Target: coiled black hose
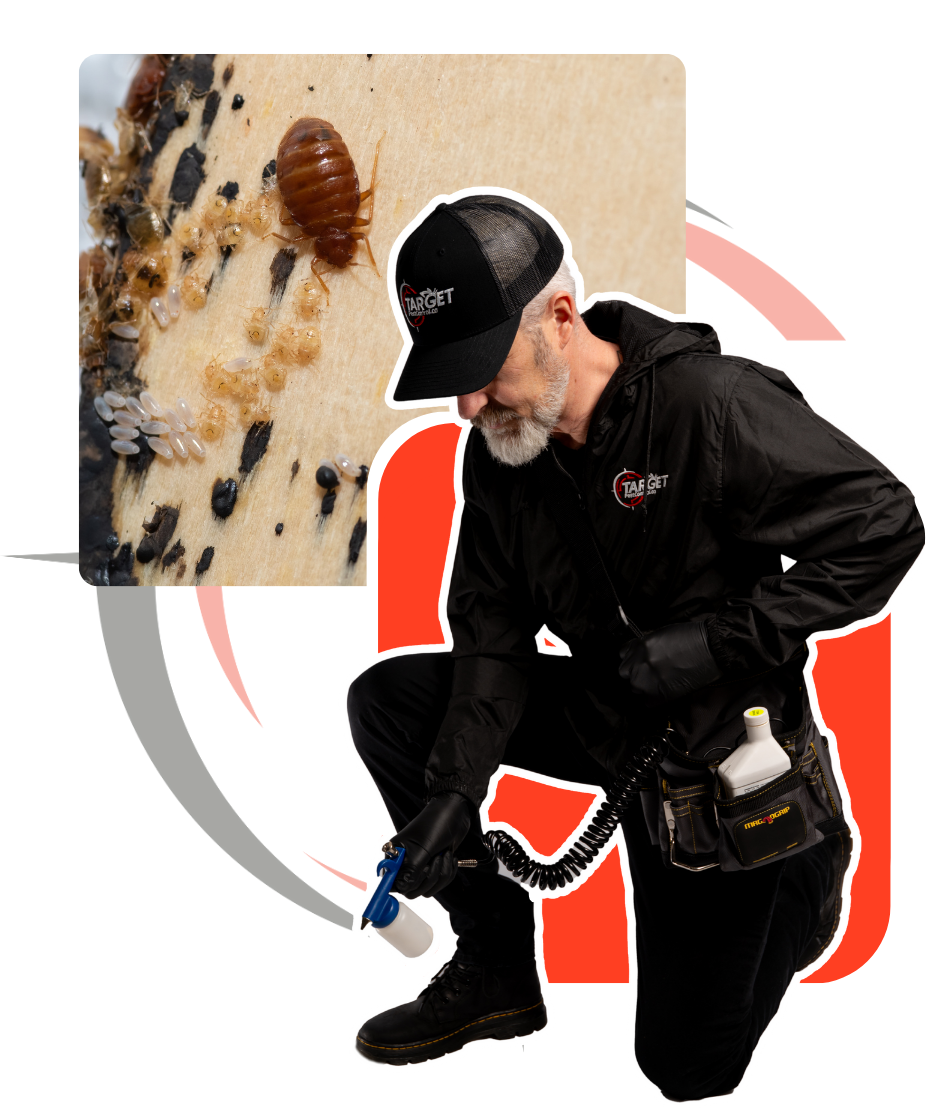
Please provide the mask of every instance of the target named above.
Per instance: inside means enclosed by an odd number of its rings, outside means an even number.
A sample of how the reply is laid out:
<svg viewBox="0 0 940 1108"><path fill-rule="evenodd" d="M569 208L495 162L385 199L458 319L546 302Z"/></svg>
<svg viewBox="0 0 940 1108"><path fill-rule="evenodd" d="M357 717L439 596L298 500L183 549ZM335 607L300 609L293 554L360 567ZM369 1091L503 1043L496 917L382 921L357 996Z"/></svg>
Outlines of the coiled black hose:
<svg viewBox="0 0 940 1108"><path fill-rule="evenodd" d="M552 863L539 863L530 858L514 838L502 830L489 830L483 837L489 848L515 877L534 888L554 890L574 881L592 862L610 839L637 793L650 774L662 761L668 748L666 738L657 738L642 746L619 774L585 831L562 858Z"/></svg>

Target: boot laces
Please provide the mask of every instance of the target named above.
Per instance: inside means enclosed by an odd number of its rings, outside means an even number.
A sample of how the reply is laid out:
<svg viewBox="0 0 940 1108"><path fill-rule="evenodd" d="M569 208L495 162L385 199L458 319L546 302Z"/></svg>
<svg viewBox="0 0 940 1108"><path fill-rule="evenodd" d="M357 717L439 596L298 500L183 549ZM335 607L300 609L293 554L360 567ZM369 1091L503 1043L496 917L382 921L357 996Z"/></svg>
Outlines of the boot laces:
<svg viewBox="0 0 940 1108"><path fill-rule="evenodd" d="M463 990L469 990L479 975L479 971L474 967L468 966L453 960L444 965L440 971L436 974L421 995L429 999L438 999L445 1004L458 997Z"/></svg>

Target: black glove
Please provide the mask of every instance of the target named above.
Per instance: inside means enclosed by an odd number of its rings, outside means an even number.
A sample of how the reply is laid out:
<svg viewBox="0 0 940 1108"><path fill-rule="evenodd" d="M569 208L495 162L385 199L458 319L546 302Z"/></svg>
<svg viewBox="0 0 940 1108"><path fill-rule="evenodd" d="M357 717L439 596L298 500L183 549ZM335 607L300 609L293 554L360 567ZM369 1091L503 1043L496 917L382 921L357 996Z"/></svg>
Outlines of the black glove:
<svg viewBox="0 0 940 1108"><path fill-rule="evenodd" d="M621 651L620 676L628 682L633 692L650 700L671 701L685 696L717 680L722 673L709 648L704 621L669 625L649 633L643 639L631 641Z"/></svg>
<svg viewBox="0 0 940 1108"><path fill-rule="evenodd" d="M408 898L434 895L452 881L458 870L454 852L464 840L471 826L474 806L466 797L457 793L443 793L434 796L416 817L391 839L392 844L406 847L405 860L398 874L393 889Z"/></svg>

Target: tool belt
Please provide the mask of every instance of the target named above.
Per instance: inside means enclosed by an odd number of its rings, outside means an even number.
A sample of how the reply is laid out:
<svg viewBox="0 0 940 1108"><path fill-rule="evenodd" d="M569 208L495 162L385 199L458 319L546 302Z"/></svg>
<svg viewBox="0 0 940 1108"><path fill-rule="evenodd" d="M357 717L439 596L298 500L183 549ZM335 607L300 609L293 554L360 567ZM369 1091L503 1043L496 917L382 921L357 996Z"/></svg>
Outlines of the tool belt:
<svg viewBox="0 0 940 1108"><path fill-rule="evenodd" d="M725 871L750 870L789 856L821 842L826 836L846 829L841 799L829 755L828 742L807 711L801 726L791 733L775 737L790 757L791 769L751 793L729 799L717 774L718 760L695 759L671 746L651 783L639 793L651 841L660 848L665 863L695 872L717 867Z"/></svg>

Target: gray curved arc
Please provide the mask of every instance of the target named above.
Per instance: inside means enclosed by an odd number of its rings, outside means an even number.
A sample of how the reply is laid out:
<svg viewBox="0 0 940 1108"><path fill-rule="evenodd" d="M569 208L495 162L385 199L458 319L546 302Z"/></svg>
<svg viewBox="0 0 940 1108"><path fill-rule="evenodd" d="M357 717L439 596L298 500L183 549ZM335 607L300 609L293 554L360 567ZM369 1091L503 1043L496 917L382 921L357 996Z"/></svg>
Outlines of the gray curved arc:
<svg viewBox="0 0 940 1108"><path fill-rule="evenodd" d="M219 789L192 742L174 696L163 653L157 616L155 588L126 588L97 587L101 627L113 675L131 721L146 752L171 791L200 827L232 858L270 888L311 913L351 930L353 926L353 916L305 883L270 852L239 817ZM134 640L134 650L127 650L128 635Z"/></svg>

